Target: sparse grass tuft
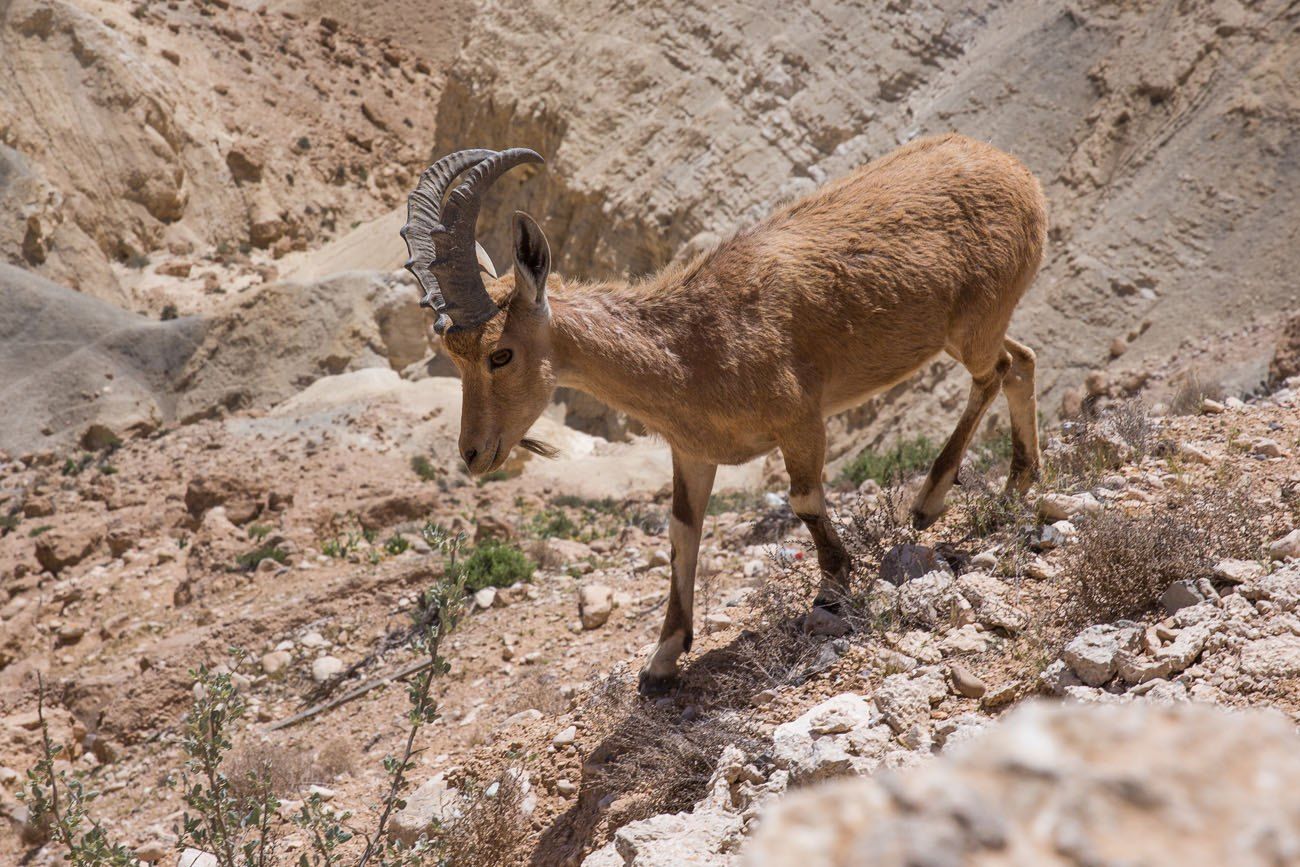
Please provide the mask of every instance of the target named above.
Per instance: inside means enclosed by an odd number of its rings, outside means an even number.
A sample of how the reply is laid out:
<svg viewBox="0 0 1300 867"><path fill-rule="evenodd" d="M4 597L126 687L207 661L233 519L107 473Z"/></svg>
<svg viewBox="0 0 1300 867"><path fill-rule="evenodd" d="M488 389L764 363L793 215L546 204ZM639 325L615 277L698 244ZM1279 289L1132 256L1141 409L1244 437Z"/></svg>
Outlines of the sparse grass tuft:
<svg viewBox="0 0 1300 867"><path fill-rule="evenodd" d="M399 533L395 533L384 542L384 549L390 556L397 556L405 552L410 546L409 541Z"/></svg>
<svg viewBox="0 0 1300 867"><path fill-rule="evenodd" d="M956 510L961 519L966 539L983 540L1033 522L1032 504L1023 496L1006 494L999 483L1000 479L993 477L987 472L963 472L961 486L954 489ZM1023 541L1023 537L1016 533L1015 539Z"/></svg>
<svg viewBox="0 0 1300 867"><path fill-rule="evenodd" d="M70 457L66 459L62 469L63 476L74 476L78 475L94 463L94 456L90 454L85 454L76 459Z"/></svg>
<svg viewBox="0 0 1300 867"><path fill-rule="evenodd" d="M878 452L868 449L864 450L852 461L844 467L841 477L857 485L871 478L883 486L897 475L908 476L927 469L938 455L939 447L922 434L911 440L901 440L885 452Z"/></svg>
<svg viewBox="0 0 1300 867"><path fill-rule="evenodd" d="M1188 369L1179 374L1175 379L1176 389L1170 401L1169 410L1171 415L1197 415L1201 413L1203 402L1207 399L1222 400L1226 393L1222 384L1199 369Z"/></svg>
<svg viewBox="0 0 1300 867"><path fill-rule="evenodd" d="M438 468L424 455L417 455L411 458L410 464L413 471L424 481L432 481L437 479L441 474Z"/></svg>
<svg viewBox="0 0 1300 867"><path fill-rule="evenodd" d="M535 514L532 519L530 526L531 534L539 538L575 538L578 534L580 528L568 515L564 510L557 508L547 508Z"/></svg>
<svg viewBox="0 0 1300 867"><path fill-rule="evenodd" d="M730 513L751 511L763 508L765 504L762 492L744 491L730 491L712 495L707 506L706 515L715 516Z"/></svg>
<svg viewBox="0 0 1300 867"><path fill-rule="evenodd" d="M275 544L264 544L237 557L237 566L239 570L247 572L252 571L265 559L270 559L283 565L287 563L289 558L289 552Z"/></svg>

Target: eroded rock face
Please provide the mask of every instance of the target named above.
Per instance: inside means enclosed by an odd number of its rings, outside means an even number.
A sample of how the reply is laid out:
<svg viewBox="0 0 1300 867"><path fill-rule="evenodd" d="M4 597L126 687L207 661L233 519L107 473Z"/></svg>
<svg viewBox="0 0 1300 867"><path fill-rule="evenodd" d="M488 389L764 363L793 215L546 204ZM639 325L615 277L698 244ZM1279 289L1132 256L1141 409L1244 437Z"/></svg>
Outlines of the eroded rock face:
<svg viewBox="0 0 1300 867"><path fill-rule="evenodd" d="M835 867L864 864L897 865L921 863L1048 864L1064 859L1074 863L1174 863L1245 864L1286 862L1300 847L1300 798L1288 781L1300 770L1300 737L1282 714L1260 711L1232 713L1209 706L1133 704L1109 707L1036 703L1015 711L1002 722L927 765L879 777L836 782L789 795L770 812L748 850L747 867Z"/></svg>

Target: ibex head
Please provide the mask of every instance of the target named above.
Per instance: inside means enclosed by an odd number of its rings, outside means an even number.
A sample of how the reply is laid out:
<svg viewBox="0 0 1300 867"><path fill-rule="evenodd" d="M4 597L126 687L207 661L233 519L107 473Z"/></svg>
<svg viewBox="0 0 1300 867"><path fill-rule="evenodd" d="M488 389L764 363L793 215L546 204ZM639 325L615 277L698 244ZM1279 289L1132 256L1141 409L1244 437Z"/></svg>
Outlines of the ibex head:
<svg viewBox="0 0 1300 867"><path fill-rule="evenodd" d="M436 311L435 327L462 377L463 397L459 449L471 473L480 474L500 468L517 444L546 457L555 454L551 446L523 437L549 403L556 384L551 362L550 318L545 289L550 267L550 248L539 226L526 214L516 211L513 222L514 272L499 279L486 253L475 241L475 227L483 194L497 178L516 165L543 162L538 153L520 147L497 152L481 149L460 151L443 158L425 171L408 202L408 221L402 231L410 256L406 264L425 290L421 305ZM466 178L448 194L448 187L464 173ZM486 273L494 280L489 290L481 274Z"/></svg>

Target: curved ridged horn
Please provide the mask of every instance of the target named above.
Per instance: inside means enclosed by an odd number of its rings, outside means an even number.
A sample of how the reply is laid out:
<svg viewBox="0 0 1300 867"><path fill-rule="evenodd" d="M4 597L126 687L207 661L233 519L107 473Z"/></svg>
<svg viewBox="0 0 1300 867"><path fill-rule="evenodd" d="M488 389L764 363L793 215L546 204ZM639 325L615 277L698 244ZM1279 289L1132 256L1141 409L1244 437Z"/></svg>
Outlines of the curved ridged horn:
<svg viewBox="0 0 1300 867"><path fill-rule="evenodd" d="M492 318L499 311L487 292L482 281L475 229L482 195L499 176L520 163L543 163L541 156L529 149L514 148L499 152L483 149L459 151L441 159L425 171L408 201L408 221L400 233L407 243L409 258L405 267L417 278L425 292L420 304L439 313L434 328L437 333L476 327ZM466 178L443 203L448 186L459 176L468 171Z"/></svg>

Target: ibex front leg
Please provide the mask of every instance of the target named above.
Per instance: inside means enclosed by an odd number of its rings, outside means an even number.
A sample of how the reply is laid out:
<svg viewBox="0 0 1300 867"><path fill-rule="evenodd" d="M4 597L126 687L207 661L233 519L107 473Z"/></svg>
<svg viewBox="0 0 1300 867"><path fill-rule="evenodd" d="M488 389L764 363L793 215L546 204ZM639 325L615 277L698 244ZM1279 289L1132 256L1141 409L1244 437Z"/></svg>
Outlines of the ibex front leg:
<svg viewBox="0 0 1300 867"><path fill-rule="evenodd" d="M672 512L669 524L672 572L666 614L658 644L640 678L638 690L643 695L657 695L666 692L676 679L678 656L690 650L693 638L693 594L702 526L716 471L716 465L687 458L674 451Z"/></svg>
<svg viewBox="0 0 1300 867"><path fill-rule="evenodd" d="M819 417L780 439L779 443L790 480L790 506L809 531L815 544L822 579L814 605L834 611L848 594L851 560L827 514L822 477L825 453L825 426Z"/></svg>

